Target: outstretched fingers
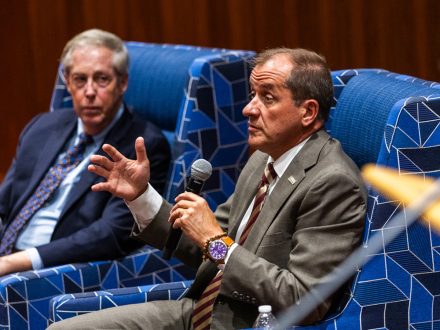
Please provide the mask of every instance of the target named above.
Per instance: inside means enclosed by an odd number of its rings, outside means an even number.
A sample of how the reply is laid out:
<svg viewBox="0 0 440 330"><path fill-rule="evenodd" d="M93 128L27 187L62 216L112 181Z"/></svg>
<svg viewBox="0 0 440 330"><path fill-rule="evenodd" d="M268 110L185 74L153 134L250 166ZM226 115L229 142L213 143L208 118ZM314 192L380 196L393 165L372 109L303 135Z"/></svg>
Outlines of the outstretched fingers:
<svg viewBox="0 0 440 330"><path fill-rule="evenodd" d="M113 189L114 190L111 184L107 182L101 182L96 184L95 184L91 186L91 190L94 192L107 191L113 193Z"/></svg>
<svg viewBox="0 0 440 330"><path fill-rule="evenodd" d="M88 169L89 172L96 174L99 176L103 177L106 179L108 179L110 175L110 171L103 167L103 166L93 164L89 164L87 169Z"/></svg>
<svg viewBox="0 0 440 330"><path fill-rule="evenodd" d="M138 137L135 142L135 146L136 156L137 161L142 163L148 160L145 145L144 140L142 137Z"/></svg>
<svg viewBox="0 0 440 330"><path fill-rule="evenodd" d="M119 152L116 148L109 144L104 144L102 147L103 151L107 153L110 158L115 162L118 162L124 159L125 158L124 155Z"/></svg>
<svg viewBox="0 0 440 330"><path fill-rule="evenodd" d="M99 155L92 155L90 159L91 163L96 167L100 167L105 169L108 171L109 171L113 168L114 164L114 162L107 158L107 157Z"/></svg>

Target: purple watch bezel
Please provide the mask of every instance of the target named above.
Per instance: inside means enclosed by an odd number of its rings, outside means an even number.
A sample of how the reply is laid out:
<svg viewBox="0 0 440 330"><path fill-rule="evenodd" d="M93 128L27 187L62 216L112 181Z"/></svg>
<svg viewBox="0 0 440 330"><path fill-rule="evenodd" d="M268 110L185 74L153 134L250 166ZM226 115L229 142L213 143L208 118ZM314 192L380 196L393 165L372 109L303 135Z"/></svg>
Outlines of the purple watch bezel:
<svg viewBox="0 0 440 330"><path fill-rule="evenodd" d="M226 256L228 252L228 247L226 243L221 240L215 240L210 243L208 247L208 251L210 256L213 260L218 261L223 260Z"/></svg>

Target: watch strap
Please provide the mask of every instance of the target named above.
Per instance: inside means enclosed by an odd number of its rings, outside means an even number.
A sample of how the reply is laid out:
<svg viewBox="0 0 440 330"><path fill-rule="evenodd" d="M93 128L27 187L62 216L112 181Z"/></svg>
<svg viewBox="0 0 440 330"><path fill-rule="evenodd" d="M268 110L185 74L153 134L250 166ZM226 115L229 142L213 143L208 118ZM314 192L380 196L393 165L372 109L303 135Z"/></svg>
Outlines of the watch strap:
<svg viewBox="0 0 440 330"><path fill-rule="evenodd" d="M227 236L223 236L219 238L226 244L228 248L234 243L234 241L231 237Z"/></svg>

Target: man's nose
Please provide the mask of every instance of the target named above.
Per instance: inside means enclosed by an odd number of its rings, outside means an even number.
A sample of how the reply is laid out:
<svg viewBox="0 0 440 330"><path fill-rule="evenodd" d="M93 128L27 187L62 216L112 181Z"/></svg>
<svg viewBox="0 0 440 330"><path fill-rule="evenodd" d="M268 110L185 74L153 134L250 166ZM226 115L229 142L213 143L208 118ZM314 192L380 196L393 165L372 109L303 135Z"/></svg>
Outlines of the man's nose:
<svg viewBox="0 0 440 330"><path fill-rule="evenodd" d="M258 99L255 97L254 96L244 108L242 112L244 116L248 117L257 115L258 113L258 103L256 99Z"/></svg>
<svg viewBox="0 0 440 330"><path fill-rule="evenodd" d="M92 78L89 78L87 81L86 85L84 86L85 90L86 97L87 96L92 96L96 95L96 85Z"/></svg>

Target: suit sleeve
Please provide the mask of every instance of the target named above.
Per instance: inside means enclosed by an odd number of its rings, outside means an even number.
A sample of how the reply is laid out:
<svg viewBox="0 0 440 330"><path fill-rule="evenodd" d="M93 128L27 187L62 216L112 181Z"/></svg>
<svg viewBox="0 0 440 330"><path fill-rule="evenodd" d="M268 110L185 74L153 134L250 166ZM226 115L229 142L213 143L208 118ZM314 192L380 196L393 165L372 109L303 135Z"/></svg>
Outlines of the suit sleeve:
<svg viewBox="0 0 440 330"><path fill-rule="evenodd" d="M14 206L15 202L13 196L13 185L15 178L15 169L16 167L15 156L3 180L0 185L0 217L3 223L8 216ZM43 115L41 114L33 118L26 126L23 130L20 135L18 144L16 150L16 155L20 154L19 153L22 139L31 128L39 119ZM2 229L0 225L0 233L2 233Z"/></svg>
<svg viewBox="0 0 440 330"><path fill-rule="evenodd" d="M0 218L4 221L10 211L10 207L12 203L12 186L15 168L15 161L14 159L0 186ZM2 228L0 226L0 233L2 232Z"/></svg>

